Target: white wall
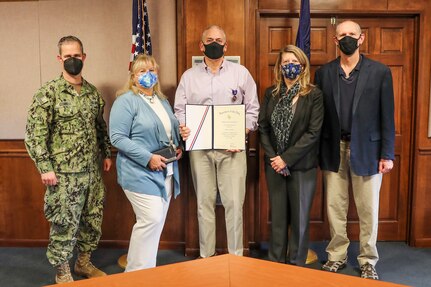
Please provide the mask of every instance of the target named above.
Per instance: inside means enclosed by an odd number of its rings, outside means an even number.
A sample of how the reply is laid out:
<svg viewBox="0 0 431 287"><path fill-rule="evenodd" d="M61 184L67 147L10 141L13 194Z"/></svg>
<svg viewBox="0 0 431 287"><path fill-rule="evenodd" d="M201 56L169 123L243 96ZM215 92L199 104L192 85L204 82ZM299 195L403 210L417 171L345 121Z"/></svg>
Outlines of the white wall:
<svg viewBox="0 0 431 287"><path fill-rule="evenodd" d="M66 35L74 35L82 40L87 57L82 75L100 90L107 104L105 112L106 120L116 92L126 82L131 46L131 20L132 0L41 0L32 2L0 2L0 139L22 139L24 134L27 111L36 90L44 83L58 76L62 67L56 60L58 39ZM147 0L150 19L150 27L153 43L153 54L161 67L160 77L163 90L172 98L176 85L176 9L174 0Z"/></svg>

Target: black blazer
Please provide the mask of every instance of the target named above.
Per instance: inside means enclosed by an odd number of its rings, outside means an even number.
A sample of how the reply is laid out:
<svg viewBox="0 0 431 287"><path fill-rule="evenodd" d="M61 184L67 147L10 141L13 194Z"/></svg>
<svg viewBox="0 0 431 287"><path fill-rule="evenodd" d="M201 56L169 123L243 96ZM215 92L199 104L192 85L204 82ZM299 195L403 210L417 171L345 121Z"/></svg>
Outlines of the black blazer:
<svg viewBox="0 0 431 287"><path fill-rule="evenodd" d="M284 153L280 155L287 165L290 170L306 170L317 167L318 154L319 150L319 140L323 117L323 100L322 93L316 86L309 94L299 97L296 105L296 109L291 124L288 148ZM260 141L265 153L265 160L268 164L270 158L276 156L276 138L270 122L274 108L279 99L279 95L275 96L271 95L275 87L274 85L266 90L263 102L261 106L258 120L260 136Z"/></svg>
<svg viewBox="0 0 431 287"><path fill-rule="evenodd" d="M394 159L394 143L395 139L394 116L394 102L392 76L389 67L363 56L354 96L350 149L350 162L352 170L359 176L370 176L378 173L379 159ZM323 92L325 110L320 147L320 166L322 170L338 172L340 161L340 143L341 131L339 119L340 102L339 85L339 57L331 62L326 64L315 72L315 82Z"/></svg>

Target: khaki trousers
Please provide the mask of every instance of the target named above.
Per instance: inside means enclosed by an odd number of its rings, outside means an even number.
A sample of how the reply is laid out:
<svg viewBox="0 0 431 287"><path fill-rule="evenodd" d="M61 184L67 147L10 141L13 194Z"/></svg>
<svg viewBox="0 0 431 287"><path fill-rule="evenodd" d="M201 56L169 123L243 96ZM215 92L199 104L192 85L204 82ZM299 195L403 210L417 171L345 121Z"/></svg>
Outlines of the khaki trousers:
<svg viewBox="0 0 431 287"><path fill-rule="evenodd" d="M324 184L327 196L327 213L329 222L331 239L326 249L328 256L328 260L334 261L338 261L346 258L348 247L350 242L347 236L347 216L349 204L349 183L351 181L354 200L358 214L359 220L360 232L359 236L360 244L359 256L357 258L360 266L368 262L374 266L379 258L376 246L378 229L379 196L382 179L382 174L378 174L371 176L358 176L350 169L350 147L348 142L340 141L340 165L338 173L327 171L323 171L324 180Z"/></svg>
<svg viewBox="0 0 431 287"><path fill-rule="evenodd" d="M200 256L205 258L211 256L215 253L216 237L216 220L215 211L217 192L218 190L225 210L225 215L228 249L229 253L241 256L243 255L243 206L245 195L246 173L247 168L246 161L246 154L244 151L235 153L217 150L211 150L209 151L194 151L190 152L190 161L192 177L197 198L197 210L199 230Z"/></svg>

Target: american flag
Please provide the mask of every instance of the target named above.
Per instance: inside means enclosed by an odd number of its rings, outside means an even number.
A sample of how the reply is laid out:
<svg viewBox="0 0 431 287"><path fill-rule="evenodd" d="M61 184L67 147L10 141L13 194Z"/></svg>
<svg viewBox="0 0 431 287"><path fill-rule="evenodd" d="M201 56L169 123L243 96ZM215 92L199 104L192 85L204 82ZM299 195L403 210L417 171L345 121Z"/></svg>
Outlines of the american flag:
<svg viewBox="0 0 431 287"><path fill-rule="evenodd" d="M152 49L150 31L149 24L149 20L146 0L133 0L132 17L132 48L131 52L130 65L137 55L141 53L145 53L152 56Z"/></svg>
<svg viewBox="0 0 431 287"><path fill-rule="evenodd" d="M309 60L311 55L310 46L310 25L311 27L310 18L310 1L308 0L301 0L300 13L299 23L296 41L296 46L302 49L307 56Z"/></svg>

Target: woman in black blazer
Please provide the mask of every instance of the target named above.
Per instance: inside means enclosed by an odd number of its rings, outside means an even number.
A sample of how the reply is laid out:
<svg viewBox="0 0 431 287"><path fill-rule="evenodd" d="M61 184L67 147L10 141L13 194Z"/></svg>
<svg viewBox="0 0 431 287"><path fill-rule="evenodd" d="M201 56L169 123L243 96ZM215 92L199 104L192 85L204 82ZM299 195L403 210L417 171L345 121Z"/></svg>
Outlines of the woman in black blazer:
<svg viewBox="0 0 431 287"><path fill-rule="evenodd" d="M265 171L270 201L272 225L269 252L269 259L273 261L287 263L301 266L305 265L309 242L309 215L315 192L320 131L323 119L323 105L322 92L310 83L310 65L308 59L302 50L293 45L288 45L279 52L274 68L275 84L266 90L259 116L260 141L265 153Z"/></svg>

